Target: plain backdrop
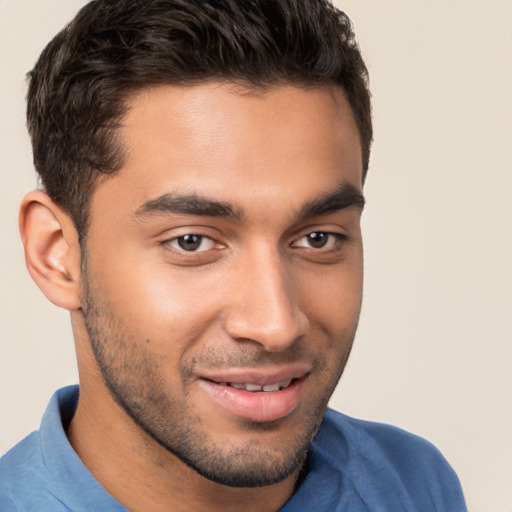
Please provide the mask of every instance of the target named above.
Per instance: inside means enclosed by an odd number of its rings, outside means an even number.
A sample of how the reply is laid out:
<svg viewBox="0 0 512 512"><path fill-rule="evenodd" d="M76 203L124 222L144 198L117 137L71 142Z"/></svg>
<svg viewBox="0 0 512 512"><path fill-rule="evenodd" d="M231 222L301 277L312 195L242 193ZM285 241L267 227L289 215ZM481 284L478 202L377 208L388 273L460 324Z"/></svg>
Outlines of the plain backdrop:
<svg viewBox="0 0 512 512"><path fill-rule="evenodd" d="M395 424L427 438L439 447L460 475L470 512L512 512L512 2L508 0L467 1L447 0L340 0L336 3L351 16L371 74L374 108L375 140L366 192L368 202L364 217L366 265L363 313L354 351L344 376L331 405L351 415ZM37 427L49 397L56 388L78 380L68 314L48 303L27 274L17 230L17 207L24 193L37 186L24 121L25 72L30 70L43 47L84 2L77 0L0 0L0 454Z"/></svg>

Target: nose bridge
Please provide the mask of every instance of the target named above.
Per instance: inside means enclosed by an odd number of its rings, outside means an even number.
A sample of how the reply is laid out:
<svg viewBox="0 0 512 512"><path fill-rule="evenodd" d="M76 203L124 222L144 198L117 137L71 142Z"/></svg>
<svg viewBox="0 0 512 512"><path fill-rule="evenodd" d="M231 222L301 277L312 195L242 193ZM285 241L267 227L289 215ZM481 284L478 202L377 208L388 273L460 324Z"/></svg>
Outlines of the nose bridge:
<svg viewBox="0 0 512 512"><path fill-rule="evenodd" d="M251 251L240 264L238 281L236 285L237 289L230 307L226 323L226 329L233 339L249 339L257 342L264 346L267 351L279 351L292 344L306 333L308 328L308 320L301 308L289 270L278 249L270 247L266 244L257 251Z"/></svg>

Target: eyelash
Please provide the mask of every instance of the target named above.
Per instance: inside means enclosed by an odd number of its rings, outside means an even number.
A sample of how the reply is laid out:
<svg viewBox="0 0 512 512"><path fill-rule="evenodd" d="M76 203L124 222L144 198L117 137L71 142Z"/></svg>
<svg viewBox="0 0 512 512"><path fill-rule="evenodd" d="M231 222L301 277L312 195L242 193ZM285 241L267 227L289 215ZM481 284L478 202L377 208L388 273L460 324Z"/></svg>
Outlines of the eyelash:
<svg viewBox="0 0 512 512"><path fill-rule="evenodd" d="M293 243L291 247L304 247L298 244L298 242L309 237L312 237L321 235L321 237L327 237L327 243L330 241L329 247L321 246L323 247L305 247L315 251L332 252L339 248L339 245L348 240L348 236L344 234L335 232L322 231L313 231L304 235L298 239L298 241Z"/></svg>
<svg viewBox="0 0 512 512"><path fill-rule="evenodd" d="M302 236L298 239L289 245L294 248L301 247L315 251L332 252L339 248L339 245L348 240L348 236L342 233L323 231L313 231ZM214 249L216 245L220 245L215 240L208 236L194 233L187 234L172 238L162 243L169 246L174 250L181 253L197 254ZM324 246L318 247L307 247L298 243L309 237L317 237L321 238L326 237L326 245L329 244L328 248ZM192 245L197 244L195 249L188 251L182 246L180 242L186 242L187 237ZM205 241L210 241L210 247L202 250L196 250L202 246Z"/></svg>
<svg viewBox="0 0 512 512"><path fill-rule="evenodd" d="M171 246L175 250L181 253L185 253L196 254L209 250L213 249L215 245L219 244L209 236L192 233L187 234L172 238L164 242L167 245ZM199 248L206 241L210 241L211 247L199 251L195 250L188 251L182 247L177 247L173 245L175 243L179 245L181 241L185 241L189 236L192 244L197 243ZM199 241L196 240L199 239Z"/></svg>

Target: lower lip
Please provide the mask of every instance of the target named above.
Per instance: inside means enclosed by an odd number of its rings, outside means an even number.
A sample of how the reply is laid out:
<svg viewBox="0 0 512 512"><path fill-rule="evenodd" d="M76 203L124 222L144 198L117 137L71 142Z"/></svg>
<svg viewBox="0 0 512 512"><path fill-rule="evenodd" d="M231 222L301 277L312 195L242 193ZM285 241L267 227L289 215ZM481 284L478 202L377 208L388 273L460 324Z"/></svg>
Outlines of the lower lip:
<svg viewBox="0 0 512 512"><path fill-rule="evenodd" d="M203 379L199 380L201 387L207 391L212 399L224 409L235 416L247 420L257 422L265 422L274 421L288 415L294 411L298 404L301 396L301 392L304 378L295 380L286 388L278 391L266 392L262 391L258 392L252 392L238 389Z"/></svg>

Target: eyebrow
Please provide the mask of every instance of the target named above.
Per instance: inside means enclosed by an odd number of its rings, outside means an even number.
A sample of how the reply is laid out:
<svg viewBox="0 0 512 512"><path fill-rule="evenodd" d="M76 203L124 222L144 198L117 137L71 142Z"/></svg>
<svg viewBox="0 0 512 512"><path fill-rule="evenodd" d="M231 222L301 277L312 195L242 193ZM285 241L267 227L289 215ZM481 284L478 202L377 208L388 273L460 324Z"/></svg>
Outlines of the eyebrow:
<svg viewBox="0 0 512 512"><path fill-rule="evenodd" d="M342 183L333 191L326 194L303 205L299 213L299 219L303 220L307 218L323 215L352 207L363 210L365 203L365 199L360 190L350 183Z"/></svg>
<svg viewBox="0 0 512 512"><path fill-rule="evenodd" d="M143 217L170 213L202 216L221 217L230 218L238 221L242 220L243 216L242 212L229 203L215 200L193 194L183 195L178 195L170 193L166 193L156 198L149 200L139 207L135 212L135 217Z"/></svg>
<svg viewBox="0 0 512 512"><path fill-rule="evenodd" d="M215 200L195 194L180 195L167 193L152 199L148 200L135 211L135 217L139 218L169 213L227 218L241 222L244 218L243 211L229 203ZM362 210L364 208L365 200L361 192L353 185L349 183L341 183L335 190L304 204L301 209L298 216L299 220L322 215L352 207Z"/></svg>

